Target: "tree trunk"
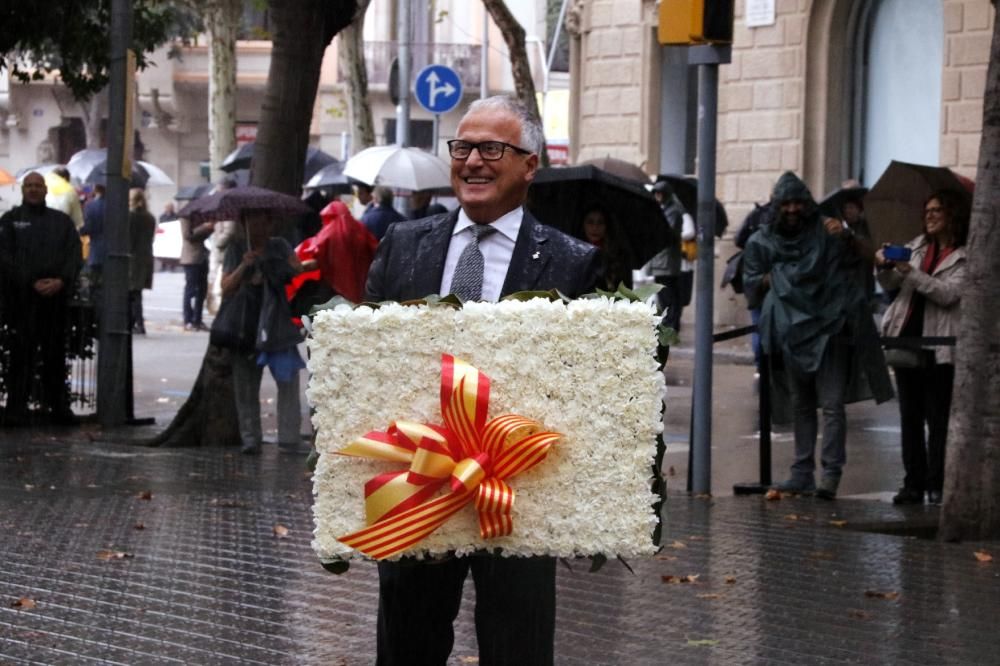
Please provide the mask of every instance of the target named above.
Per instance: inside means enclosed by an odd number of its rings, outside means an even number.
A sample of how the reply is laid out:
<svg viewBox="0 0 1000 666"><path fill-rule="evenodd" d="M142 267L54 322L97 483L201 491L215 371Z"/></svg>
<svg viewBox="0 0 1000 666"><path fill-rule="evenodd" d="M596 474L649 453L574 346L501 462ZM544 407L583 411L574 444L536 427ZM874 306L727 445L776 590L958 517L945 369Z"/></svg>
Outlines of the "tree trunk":
<svg viewBox="0 0 1000 666"><path fill-rule="evenodd" d="M374 124L368 96L368 85L366 63L363 47L363 38L364 16L370 0L358 0L359 11L352 23L339 33L338 50L340 71L346 87L349 118L352 130L351 155L375 144Z"/></svg>
<svg viewBox="0 0 1000 666"><path fill-rule="evenodd" d="M84 101L78 101L85 130L86 149L98 149L102 147L102 121L105 117L107 105L107 88Z"/></svg>
<svg viewBox="0 0 1000 666"><path fill-rule="evenodd" d="M274 25L271 64L251 171L251 181L255 185L294 195L300 193L310 124L318 86L323 53L335 34L351 22L356 5L355 0L271 0L269 6ZM191 393L168 428L149 444L155 446L215 446L239 443L229 352L210 345Z"/></svg>
<svg viewBox="0 0 1000 666"><path fill-rule="evenodd" d="M516 95L527 107L532 113L535 118L541 122L541 116L538 109L536 92L526 48L525 31L510 11L503 0L483 0L484 5L493 20L501 31L508 50L515 85ZM540 159L543 166L547 166L549 162L546 148L543 143Z"/></svg>
<svg viewBox="0 0 1000 666"><path fill-rule="evenodd" d="M962 296L960 332L956 352L956 373L949 432L943 506L939 534L944 541L1000 539L1000 393L994 384L1000 371L1000 313L995 304L996 287L1000 282L1000 214L1000 19L995 21L985 92L983 125L972 218L967 248L967 286Z"/></svg>
<svg viewBox="0 0 1000 666"><path fill-rule="evenodd" d="M209 42L209 64L210 74L208 90L209 104L209 148L212 182L218 182L225 174L220 168L223 161L236 147L235 126L237 95L236 78L237 70L236 43L242 12L242 0L218 0L205 6L204 16Z"/></svg>

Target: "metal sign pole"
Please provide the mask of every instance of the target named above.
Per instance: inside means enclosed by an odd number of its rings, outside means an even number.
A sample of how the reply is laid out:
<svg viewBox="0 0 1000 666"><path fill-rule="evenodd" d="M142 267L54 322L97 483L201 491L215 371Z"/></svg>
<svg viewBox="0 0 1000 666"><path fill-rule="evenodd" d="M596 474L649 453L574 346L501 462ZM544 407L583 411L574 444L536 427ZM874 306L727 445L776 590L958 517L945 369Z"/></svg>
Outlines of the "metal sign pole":
<svg viewBox="0 0 1000 666"><path fill-rule="evenodd" d="M694 414L692 425L694 437L691 471L692 491L696 494L711 494L712 373L713 367L714 271L715 185L717 129L718 75L719 64L730 60L731 47L725 46L696 46L689 49L689 64L699 65L699 92L697 134L698 215L697 219L698 259L696 271L695 372L693 384Z"/></svg>
<svg viewBox="0 0 1000 666"><path fill-rule="evenodd" d="M410 93L410 61L411 57L410 44L411 23L410 0L399 0L398 17L398 35L399 53L398 57L399 69L399 90L400 100L397 108L396 139L395 143L404 147L409 145Z"/></svg>
<svg viewBox="0 0 1000 666"><path fill-rule="evenodd" d="M440 121L440 114L435 113L433 117L433 121L432 130L433 136L432 141L433 153L436 157L438 154L439 133Z"/></svg>

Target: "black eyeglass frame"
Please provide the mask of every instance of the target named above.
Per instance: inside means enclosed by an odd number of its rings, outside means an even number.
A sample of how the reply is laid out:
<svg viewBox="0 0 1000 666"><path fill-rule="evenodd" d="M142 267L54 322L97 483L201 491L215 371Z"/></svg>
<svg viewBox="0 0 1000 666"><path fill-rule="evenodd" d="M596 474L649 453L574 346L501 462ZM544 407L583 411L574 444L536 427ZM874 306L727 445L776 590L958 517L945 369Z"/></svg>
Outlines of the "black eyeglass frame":
<svg viewBox="0 0 1000 666"><path fill-rule="evenodd" d="M479 151L480 157L485 161L497 161L503 158L505 152L508 148L522 155L530 155L534 152L506 142L492 140L475 143L459 139L454 139L447 142L449 153L452 159L465 160L470 156L473 150ZM485 145L500 145L500 154L496 157L487 157L480 148ZM462 157L459 157L454 154L456 147L468 147L468 153Z"/></svg>

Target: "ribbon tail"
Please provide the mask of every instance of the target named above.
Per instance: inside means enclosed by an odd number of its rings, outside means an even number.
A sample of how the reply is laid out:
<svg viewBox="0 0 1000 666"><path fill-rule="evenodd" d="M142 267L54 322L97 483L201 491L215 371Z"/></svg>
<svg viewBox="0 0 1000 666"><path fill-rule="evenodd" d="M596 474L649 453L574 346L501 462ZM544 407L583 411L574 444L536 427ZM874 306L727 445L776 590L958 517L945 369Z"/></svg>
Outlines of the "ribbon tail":
<svg viewBox="0 0 1000 666"><path fill-rule="evenodd" d="M478 513L480 528L480 535L485 539L509 535L513 530L513 523L511 515L515 497L515 491L503 481L495 477L491 477L482 481L477 488L477 494L475 503Z"/></svg>

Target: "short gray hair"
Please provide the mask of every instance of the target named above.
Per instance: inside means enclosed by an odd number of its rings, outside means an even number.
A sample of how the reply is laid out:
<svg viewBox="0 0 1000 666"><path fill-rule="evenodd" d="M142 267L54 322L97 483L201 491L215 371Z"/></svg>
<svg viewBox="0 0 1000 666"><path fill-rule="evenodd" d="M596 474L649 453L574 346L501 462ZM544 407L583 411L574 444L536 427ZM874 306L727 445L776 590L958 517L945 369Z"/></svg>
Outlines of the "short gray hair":
<svg viewBox="0 0 1000 666"><path fill-rule="evenodd" d="M393 189L387 186L381 186L381 185L374 188L373 193L373 198L380 206L391 207L394 202L394 194Z"/></svg>
<svg viewBox="0 0 1000 666"><path fill-rule="evenodd" d="M517 117L521 128L520 147L529 150L534 153L540 153L544 144L544 131L540 122L528 107L520 99L507 95L498 95L473 101L465 115L467 116L475 112L489 110L500 110L508 112Z"/></svg>

